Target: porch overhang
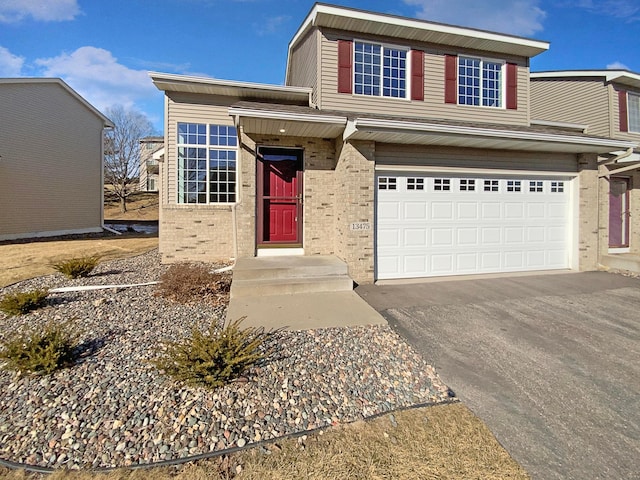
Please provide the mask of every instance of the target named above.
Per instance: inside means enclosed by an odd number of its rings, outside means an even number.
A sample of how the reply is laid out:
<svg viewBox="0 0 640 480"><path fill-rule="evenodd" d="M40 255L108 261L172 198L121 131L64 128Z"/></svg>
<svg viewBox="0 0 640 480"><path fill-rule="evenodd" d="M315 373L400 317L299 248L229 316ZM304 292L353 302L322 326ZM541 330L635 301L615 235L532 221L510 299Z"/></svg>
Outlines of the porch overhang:
<svg viewBox="0 0 640 480"><path fill-rule="evenodd" d="M347 123L347 117L338 115L264 109L256 108L231 106L228 110L230 116L234 118L234 122L237 127L243 127L244 132L251 134L323 138L329 138L333 139L339 137L343 132Z"/></svg>
<svg viewBox="0 0 640 480"><path fill-rule="evenodd" d="M557 133L524 128L520 130L510 129L507 125L505 128L482 126L403 121L368 118L355 118L349 120L343 135L343 140L367 140L385 143L409 144L504 150L531 151L562 153L587 153L600 154L618 150L637 147L637 143L582 135L574 135L565 132Z"/></svg>

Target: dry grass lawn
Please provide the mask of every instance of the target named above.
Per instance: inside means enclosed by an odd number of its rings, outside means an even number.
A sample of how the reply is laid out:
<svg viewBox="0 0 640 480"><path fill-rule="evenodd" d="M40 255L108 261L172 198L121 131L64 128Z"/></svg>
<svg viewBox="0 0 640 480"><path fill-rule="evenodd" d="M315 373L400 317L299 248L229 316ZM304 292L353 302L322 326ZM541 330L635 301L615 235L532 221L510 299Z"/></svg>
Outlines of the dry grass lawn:
<svg viewBox="0 0 640 480"><path fill-rule="evenodd" d="M0 287L33 277L55 273L50 264L61 260L90 255L98 255L104 261L143 253L158 246L158 236L132 236L128 236L72 240L45 240L27 243L0 244Z"/></svg>
<svg viewBox="0 0 640 480"><path fill-rule="evenodd" d="M315 479L319 480L370 479L476 479L480 480L529 479L528 475L499 444L485 425L462 404L452 404L409 410L383 416L371 421L363 421L334 428L308 437L303 441L291 439L265 445L264 449L250 449L226 458L209 460L174 468L159 468L133 471L121 470L106 474L60 471L46 478L52 480L129 480L151 478L155 480L176 479L185 480L214 479L260 480L267 479ZM0 476L9 480L39 478L20 471L0 470Z"/></svg>
<svg viewBox="0 0 640 480"><path fill-rule="evenodd" d="M120 210L120 204L117 198L113 195L105 191L104 216L105 220L138 221L158 221L158 215L159 197L157 192L134 192L129 198L127 202L127 212L123 213Z"/></svg>

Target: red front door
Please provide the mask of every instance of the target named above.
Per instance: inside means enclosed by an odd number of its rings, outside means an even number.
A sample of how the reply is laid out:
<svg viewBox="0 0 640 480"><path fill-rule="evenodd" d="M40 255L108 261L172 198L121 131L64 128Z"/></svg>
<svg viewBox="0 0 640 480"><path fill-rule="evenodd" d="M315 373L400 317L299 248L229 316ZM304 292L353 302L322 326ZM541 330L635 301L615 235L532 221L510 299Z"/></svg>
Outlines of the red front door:
<svg viewBox="0 0 640 480"><path fill-rule="evenodd" d="M609 208L609 248L620 248L629 247L629 208L628 206L629 196L628 192L629 188L629 178L610 177Z"/></svg>
<svg viewBox="0 0 640 480"><path fill-rule="evenodd" d="M302 151L298 149L291 149L260 147L258 157L258 243L263 245L274 244L301 244L302 209L301 193L302 177Z"/></svg>

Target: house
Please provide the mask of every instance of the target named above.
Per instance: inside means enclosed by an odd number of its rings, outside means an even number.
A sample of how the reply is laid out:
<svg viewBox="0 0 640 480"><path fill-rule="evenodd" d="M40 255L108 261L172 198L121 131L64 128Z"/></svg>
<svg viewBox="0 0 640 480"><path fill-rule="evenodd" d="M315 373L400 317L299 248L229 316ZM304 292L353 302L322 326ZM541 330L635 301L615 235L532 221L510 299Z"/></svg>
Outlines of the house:
<svg viewBox="0 0 640 480"><path fill-rule="evenodd" d="M158 192L158 184L159 160L161 160L164 154L164 137L152 136L140 139L140 160L139 187L140 191L154 192Z"/></svg>
<svg viewBox="0 0 640 480"><path fill-rule="evenodd" d="M529 61L549 48L546 42L507 35L318 3L314 5L289 43L285 86L279 86L150 72L154 85L165 93L165 158L160 167L160 251L164 262L273 255L334 255L344 260L354 281L558 269L590 270L597 268L598 231L597 206L598 155L634 147L634 141L606 138L550 125L531 125Z"/></svg>
<svg viewBox="0 0 640 480"><path fill-rule="evenodd" d="M591 134L625 141L640 142L640 74L622 70L594 70L590 71L569 71L539 72L531 74L531 117L545 121L574 123ZM601 262L606 266L620 267L620 254L640 254L640 224L637 220L640 215L640 148L606 152L599 156L599 193L601 201L599 212Z"/></svg>
<svg viewBox="0 0 640 480"><path fill-rule="evenodd" d="M101 232L103 223L103 130L113 127L112 122L59 78L0 78L0 240L96 232Z"/></svg>

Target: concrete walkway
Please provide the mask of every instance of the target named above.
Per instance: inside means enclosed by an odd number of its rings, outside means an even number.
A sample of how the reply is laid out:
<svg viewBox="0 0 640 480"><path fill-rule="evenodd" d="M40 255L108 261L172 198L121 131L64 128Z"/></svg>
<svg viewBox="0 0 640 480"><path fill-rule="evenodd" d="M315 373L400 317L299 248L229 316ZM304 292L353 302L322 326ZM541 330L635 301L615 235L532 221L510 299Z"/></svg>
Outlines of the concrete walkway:
<svg viewBox="0 0 640 480"><path fill-rule="evenodd" d="M243 327L255 326L271 329L305 330L309 329L366 325L387 325L386 320L353 291L302 293L283 295L275 295L231 298L227 312L227 319L232 320L242 317L246 317L242 324Z"/></svg>

